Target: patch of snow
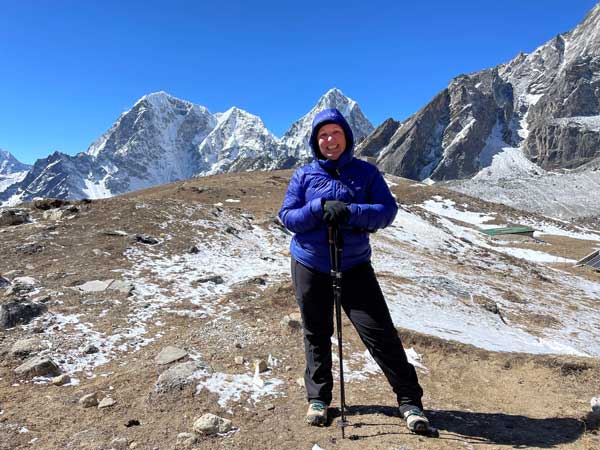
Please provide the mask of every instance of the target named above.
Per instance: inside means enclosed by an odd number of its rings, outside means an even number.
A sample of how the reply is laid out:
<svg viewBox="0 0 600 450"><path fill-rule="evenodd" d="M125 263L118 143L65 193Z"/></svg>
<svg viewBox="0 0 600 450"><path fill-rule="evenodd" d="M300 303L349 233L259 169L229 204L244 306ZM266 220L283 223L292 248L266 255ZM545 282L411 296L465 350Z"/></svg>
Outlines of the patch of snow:
<svg viewBox="0 0 600 450"><path fill-rule="evenodd" d="M268 396L275 397L284 395L279 391L279 387L283 385L283 381L276 378L268 378L259 383L255 383L255 377L247 374L228 374L217 372L210 374L197 372L194 376L199 382L196 387L196 395L205 389L219 396L218 404L225 409L229 403L239 401L243 395L248 397L248 401L254 405L262 400L262 398Z"/></svg>
<svg viewBox="0 0 600 450"><path fill-rule="evenodd" d="M494 215L464 211L460 211L455 208L455 202L449 199L444 199L440 201L433 199L425 201L422 205L418 205L426 210L441 216L450 218L474 225L480 225L495 219Z"/></svg>

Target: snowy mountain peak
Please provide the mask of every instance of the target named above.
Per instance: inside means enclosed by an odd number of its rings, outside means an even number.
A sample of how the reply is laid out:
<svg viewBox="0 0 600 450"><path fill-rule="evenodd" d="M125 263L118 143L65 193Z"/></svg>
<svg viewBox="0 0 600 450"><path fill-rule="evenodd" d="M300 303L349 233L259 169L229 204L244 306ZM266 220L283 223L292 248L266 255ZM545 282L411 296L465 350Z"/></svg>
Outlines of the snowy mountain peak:
<svg viewBox="0 0 600 450"><path fill-rule="evenodd" d="M9 152L0 148L0 175L7 175L28 170L31 166L24 164L19 161Z"/></svg>
<svg viewBox="0 0 600 450"><path fill-rule="evenodd" d="M309 113L304 116L294 123L282 138L282 144L286 147L288 155L301 159L308 159L312 158L312 152L309 145L309 139L311 132L312 122L317 113L324 109L335 108L339 110L348 121L354 133L356 142L361 140L373 131L374 127L363 114L357 102L346 96L338 88L332 88L323 95Z"/></svg>

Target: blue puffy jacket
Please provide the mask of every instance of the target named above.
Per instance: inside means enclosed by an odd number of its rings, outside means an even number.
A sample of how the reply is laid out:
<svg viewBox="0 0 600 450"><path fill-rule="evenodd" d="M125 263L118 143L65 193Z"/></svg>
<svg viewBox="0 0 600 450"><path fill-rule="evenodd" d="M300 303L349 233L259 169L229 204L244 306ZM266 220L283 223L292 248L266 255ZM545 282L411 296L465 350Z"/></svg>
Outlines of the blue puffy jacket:
<svg viewBox="0 0 600 450"><path fill-rule="evenodd" d="M322 218L323 213L322 204L323 200L339 200L349 204L350 217L347 223L341 227L344 244L341 265L342 271L370 260L371 252L369 233L389 225L395 217L398 208L396 202L378 169L374 165L353 157L354 141L350 126L340 112L336 109L326 109L318 114L313 121L310 142L315 158L313 162L296 170L290 181L279 216L284 225L294 233L290 248L293 257L304 265L322 272L330 273L329 248L327 226ZM316 136L319 127L328 123L335 123L341 126L345 133L347 145L343 154L335 161L325 159L320 152Z"/></svg>

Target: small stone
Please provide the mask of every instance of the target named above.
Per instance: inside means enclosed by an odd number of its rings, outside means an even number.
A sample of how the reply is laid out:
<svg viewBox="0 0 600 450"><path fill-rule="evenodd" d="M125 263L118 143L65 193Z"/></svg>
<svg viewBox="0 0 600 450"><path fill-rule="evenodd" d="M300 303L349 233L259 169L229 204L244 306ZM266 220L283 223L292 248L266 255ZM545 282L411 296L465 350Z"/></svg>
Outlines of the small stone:
<svg viewBox="0 0 600 450"><path fill-rule="evenodd" d="M239 365L243 365L245 361L244 357L242 356L236 356L234 362Z"/></svg>
<svg viewBox="0 0 600 450"><path fill-rule="evenodd" d="M173 346L168 346L163 349L155 358L156 364L161 365L165 365L183 358L188 354L186 351Z"/></svg>
<svg viewBox="0 0 600 450"><path fill-rule="evenodd" d="M258 359L254 361L254 366L256 370L260 373L264 372L268 370L268 366L266 362L264 360L260 360Z"/></svg>
<svg viewBox="0 0 600 450"><path fill-rule="evenodd" d="M103 292L109 287L114 280L112 278L107 280L97 280L89 281L81 285L75 286L75 288L85 293Z"/></svg>
<svg viewBox="0 0 600 450"><path fill-rule="evenodd" d="M269 411L274 410L276 406L271 403L266 403L265 405L264 403L264 408Z"/></svg>
<svg viewBox="0 0 600 450"><path fill-rule="evenodd" d="M99 350L96 346L92 344L89 344L83 348L82 351L83 354L94 354L99 352Z"/></svg>
<svg viewBox="0 0 600 450"><path fill-rule="evenodd" d="M114 290L123 293L127 294L128 296L132 295L133 291L134 291L135 287L132 283L126 281L120 280L115 280L109 285L108 289L110 290Z"/></svg>
<svg viewBox="0 0 600 450"><path fill-rule="evenodd" d="M281 322L283 326L295 331L300 329L302 328L302 324L301 317L300 313L292 313L292 314L284 316Z"/></svg>
<svg viewBox="0 0 600 450"><path fill-rule="evenodd" d="M97 393L92 393L86 395L79 399L78 403L85 408L94 407L98 405Z"/></svg>
<svg viewBox="0 0 600 450"><path fill-rule="evenodd" d="M135 442L132 442L129 446L129 448L133 450L133 449L137 448L139 444L138 443L134 441Z"/></svg>
<svg viewBox="0 0 600 450"><path fill-rule="evenodd" d="M159 243L159 240L151 236L144 234L136 234L135 236L135 240L140 243L151 245L155 245Z"/></svg>
<svg viewBox="0 0 600 450"><path fill-rule="evenodd" d="M10 285L11 284L9 280L1 276L0 277L0 288L4 288Z"/></svg>
<svg viewBox="0 0 600 450"><path fill-rule="evenodd" d="M18 375L30 377L52 375L60 375L60 368L54 362L51 358L42 356L35 356L25 361L25 362L15 369L15 373Z"/></svg>
<svg viewBox="0 0 600 450"><path fill-rule="evenodd" d="M62 374L52 379L52 384L56 386L62 386L66 384L70 383L71 379L69 375L67 374Z"/></svg>
<svg viewBox="0 0 600 450"><path fill-rule="evenodd" d="M13 357L21 358L30 355L36 353L45 348L45 344L44 344L37 338L27 338L15 342L11 348L10 353Z"/></svg>
<svg viewBox="0 0 600 450"><path fill-rule="evenodd" d="M98 404L98 409L107 408L112 406L116 404L116 401L113 399L109 397L104 397Z"/></svg>
<svg viewBox="0 0 600 450"><path fill-rule="evenodd" d="M160 374L155 387L156 393L164 393L182 390L191 384L192 384L194 372L201 370L208 373L212 371L207 364L201 361L189 361L175 364Z"/></svg>
<svg viewBox="0 0 600 450"><path fill-rule="evenodd" d="M200 250L196 245L193 245L188 251L188 253L193 254L197 254L201 251Z"/></svg>
<svg viewBox="0 0 600 450"><path fill-rule="evenodd" d="M126 438L122 437L118 437L118 438L113 439L110 444L110 448L114 448L116 450L124 450L128 448L128 442Z"/></svg>
<svg viewBox="0 0 600 450"><path fill-rule="evenodd" d="M231 430L232 424L230 420L222 418L210 413L208 413L196 419L193 425L193 430L198 433L202 435L212 435L218 433L225 433Z"/></svg>
<svg viewBox="0 0 600 450"><path fill-rule="evenodd" d="M222 276L218 275L207 275L196 280L197 283L204 283L223 284L224 280Z"/></svg>
<svg viewBox="0 0 600 450"><path fill-rule="evenodd" d="M295 381L297 385L303 388L305 388L305 382L303 377L299 377L301 378L297 378Z"/></svg>
<svg viewBox="0 0 600 450"><path fill-rule="evenodd" d="M176 445L177 443L178 448L188 448L197 443L198 439L198 435L194 433L179 433L177 436Z"/></svg>

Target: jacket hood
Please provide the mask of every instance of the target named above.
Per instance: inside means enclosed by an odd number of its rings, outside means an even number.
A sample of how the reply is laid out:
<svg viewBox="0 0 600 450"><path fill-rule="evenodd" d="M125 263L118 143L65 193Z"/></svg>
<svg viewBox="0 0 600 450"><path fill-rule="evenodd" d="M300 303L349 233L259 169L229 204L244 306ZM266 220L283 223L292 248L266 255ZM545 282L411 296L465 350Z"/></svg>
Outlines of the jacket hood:
<svg viewBox="0 0 600 450"><path fill-rule="evenodd" d="M354 142L353 134L349 124L341 113L335 108L330 108L319 112L315 117L312 123L312 130L310 138L310 145L313 151L313 154L320 165L330 169L334 169L348 163L353 158ZM320 127L330 123L334 123L340 126L344 132L346 140L346 149L336 161L328 160L321 153L318 145L317 134Z"/></svg>

